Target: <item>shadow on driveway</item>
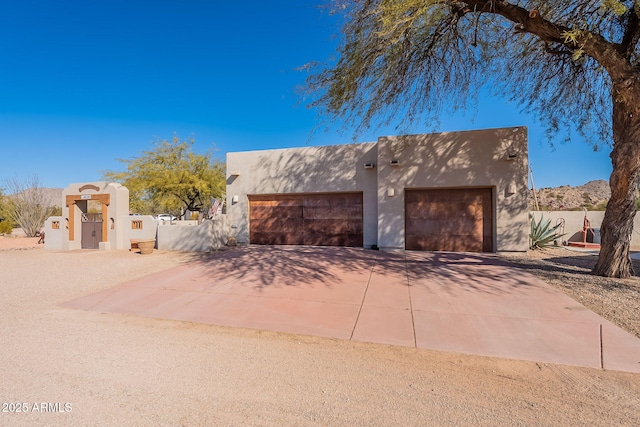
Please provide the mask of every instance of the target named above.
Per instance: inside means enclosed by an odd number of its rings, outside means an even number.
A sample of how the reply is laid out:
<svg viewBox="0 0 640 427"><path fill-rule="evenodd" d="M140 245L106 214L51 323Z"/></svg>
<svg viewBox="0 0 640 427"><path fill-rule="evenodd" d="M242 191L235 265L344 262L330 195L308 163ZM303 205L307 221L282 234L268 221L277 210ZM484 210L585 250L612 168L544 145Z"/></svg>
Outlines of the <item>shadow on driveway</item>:
<svg viewBox="0 0 640 427"><path fill-rule="evenodd" d="M354 248L249 246L205 254L194 254L189 262L64 304L71 308L256 329L499 357L640 372L640 340L622 330L508 261L490 254L405 252L389 253Z"/></svg>

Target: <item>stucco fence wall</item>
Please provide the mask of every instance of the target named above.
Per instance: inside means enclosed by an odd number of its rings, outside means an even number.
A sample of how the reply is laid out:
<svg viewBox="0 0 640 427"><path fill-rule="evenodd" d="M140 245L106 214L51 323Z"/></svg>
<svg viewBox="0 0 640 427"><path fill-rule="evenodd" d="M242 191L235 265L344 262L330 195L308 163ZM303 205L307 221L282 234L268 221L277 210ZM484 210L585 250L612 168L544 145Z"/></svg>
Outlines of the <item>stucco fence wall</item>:
<svg viewBox="0 0 640 427"><path fill-rule="evenodd" d="M198 252L207 251L226 245L231 232L226 215L221 215L212 220L206 220L199 224L195 221L175 221L171 224L160 222L151 216L141 215L132 216L128 215L120 218L118 231L127 245L117 249L129 248L131 241L156 240L155 247L160 250L173 251ZM45 248L53 250L65 250L64 236L69 233L65 225L65 218L57 216L47 218L44 228L46 232ZM53 228L54 222L58 228Z"/></svg>
<svg viewBox="0 0 640 427"><path fill-rule="evenodd" d="M564 232L565 236L561 238L564 241L582 241L582 235L585 213L584 211L532 211L531 213L538 222L542 215L545 219L550 219L552 226L556 224L563 218L565 222ZM593 229L599 230L604 216L605 211L588 211L586 215ZM636 215L634 222L634 230L631 237L631 247L635 249L640 249L640 216Z"/></svg>
<svg viewBox="0 0 640 427"><path fill-rule="evenodd" d="M226 215L220 215L211 220L205 220L200 224L194 221L177 221L172 224L159 224L157 228L157 249L168 251L204 252L227 245L230 229Z"/></svg>
<svg viewBox="0 0 640 427"><path fill-rule="evenodd" d="M54 249L59 250L63 248L63 242L66 233L68 236L68 231L65 218L62 216L53 216L46 219L44 225L45 237L45 244L44 242L45 249Z"/></svg>

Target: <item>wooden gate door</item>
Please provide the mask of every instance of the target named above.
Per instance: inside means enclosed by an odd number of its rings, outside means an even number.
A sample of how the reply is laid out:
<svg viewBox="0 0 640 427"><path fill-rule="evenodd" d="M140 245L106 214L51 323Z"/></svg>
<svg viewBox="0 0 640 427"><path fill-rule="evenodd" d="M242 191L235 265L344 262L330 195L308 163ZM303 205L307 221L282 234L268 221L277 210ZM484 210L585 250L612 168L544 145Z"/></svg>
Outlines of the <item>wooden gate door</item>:
<svg viewBox="0 0 640 427"><path fill-rule="evenodd" d="M82 213L82 218L81 249L99 249L99 244L102 240L102 223L103 219L101 213L95 213L88 214Z"/></svg>

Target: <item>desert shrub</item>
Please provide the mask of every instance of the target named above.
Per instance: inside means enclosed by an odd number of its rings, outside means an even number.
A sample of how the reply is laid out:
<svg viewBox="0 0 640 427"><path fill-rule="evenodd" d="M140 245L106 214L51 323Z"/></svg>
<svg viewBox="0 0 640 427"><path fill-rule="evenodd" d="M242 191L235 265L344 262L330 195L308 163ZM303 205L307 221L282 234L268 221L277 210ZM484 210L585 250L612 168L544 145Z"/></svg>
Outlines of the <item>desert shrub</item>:
<svg viewBox="0 0 640 427"><path fill-rule="evenodd" d="M47 217L52 216L62 216L62 208L58 206L54 206L48 209Z"/></svg>
<svg viewBox="0 0 640 427"><path fill-rule="evenodd" d="M551 246L554 241L562 237L565 234L559 234L555 231L562 225L560 223L554 226L551 226L551 220L544 220L544 216L542 214L539 221L536 223L534 216L530 215L531 228L530 235L530 249L542 249L546 247Z"/></svg>
<svg viewBox="0 0 640 427"><path fill-rule="evenodd" d="M4 207L9 219L22 228L25 233L28 237L34 237L41 229L48 214L51 204L37 177L33 177L22 180L16 177L6 182L11 194Z"/></svg>
<svg viewBox="0 0 640 427"><path fill-rule="evenodd" d="M13 229L13 224L9 221L3 220L5 221L0 221L0 234L11 234L11 233Z"/></svg>

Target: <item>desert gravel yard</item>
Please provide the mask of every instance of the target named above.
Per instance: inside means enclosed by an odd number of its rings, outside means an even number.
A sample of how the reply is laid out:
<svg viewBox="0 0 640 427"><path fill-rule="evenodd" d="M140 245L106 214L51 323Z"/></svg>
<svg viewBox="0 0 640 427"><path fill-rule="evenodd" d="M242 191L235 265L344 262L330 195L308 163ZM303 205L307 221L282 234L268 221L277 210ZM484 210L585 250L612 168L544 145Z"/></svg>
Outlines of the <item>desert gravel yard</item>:
<svg viewBox="0 0 640 427"><path fill-rule="evenodd" d="M97 251L56 252L40 249L0 250L0 425L186 425L562 425L640 425L640 374L466 355L410 348L199 324L62 308L58 304L193 260L189 254L158 252L145 256L122 251L101 252ZM562 281L563 274L576 275L587 283L591 277L558 265L558 261L517 260L530 272L553 270L538 265L552 265L561 274L547 279ZM637 335L633 320L622 320L616 323ZM622 283L624 292L637 292L637 280ZM592 300L599 291L591 289L584 297ZM637 318L637 312L615 316Z"/></svg>
<svg viewBox="0 0 640 427"><path fill-rule="evenodd" d="M605 278L588 274L597 261L597 254L592 251L579 251L560 248L550 248L543 251L532 251L524 255L514 255L509 258L524 270L537 276L596 313L629 332L640 338L640 280L637 276L630 279ZM633 264L636 274L640 274L640 260L634 259Z"/></svg>

